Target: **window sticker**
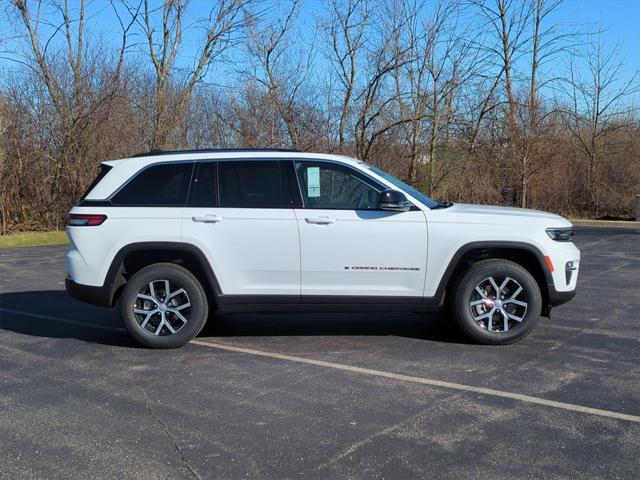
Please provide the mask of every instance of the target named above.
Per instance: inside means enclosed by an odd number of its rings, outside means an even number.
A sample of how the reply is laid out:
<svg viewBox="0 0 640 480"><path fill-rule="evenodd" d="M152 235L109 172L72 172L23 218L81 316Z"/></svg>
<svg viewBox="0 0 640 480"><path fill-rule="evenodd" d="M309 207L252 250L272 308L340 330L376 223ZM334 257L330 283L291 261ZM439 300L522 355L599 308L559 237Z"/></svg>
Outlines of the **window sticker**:
<svg viewBox="0 0 640 480"><path fill-rule="evenodd" d="M320 197L320 167L307 167L307 194L308 198L315 198Z"/></svg>

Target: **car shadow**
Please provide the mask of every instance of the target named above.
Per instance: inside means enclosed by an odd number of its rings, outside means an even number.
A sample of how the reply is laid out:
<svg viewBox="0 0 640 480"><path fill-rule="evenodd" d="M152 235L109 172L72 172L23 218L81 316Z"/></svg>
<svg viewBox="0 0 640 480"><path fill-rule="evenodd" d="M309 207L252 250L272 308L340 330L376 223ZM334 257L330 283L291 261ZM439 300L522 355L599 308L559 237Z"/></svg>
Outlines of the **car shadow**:
<svg viewBox="0 0 640 480"><path fill-rule="evenodd" d="M200 336L225 337L280 336L394 336L449 343L468 343L467 339L458 332L442 314L419 315L405 312L389 313L327 313L317 314L313 313L261 314L217 314L209 320Z"/></svg>
<svg viewBox="0 0 640 480"><path fill-rule="evenodd" d="M294 313L280 314L212 314L200 337L303 336L394 336L450 343L469 343L453 326L443 314L420 315L400 313L348 313L298 314ZM38 337L71 338L94 343L127 347L138 347L137 343L131 338L123 327L117 310L89 305L72 299L65 291L56 290L4 293L0 294L0 329Z"/></svg>
<svg viewBox="0 0 640 480"><path fill-rule="evenodd" d="M72 338L94 343L118 346L136 347L137 343L128 335L120 320L117 310L88 305L73 299L64 291L55 290L0 293L0 330L12 331L23 334L41 337L60 338Z"/></svg>

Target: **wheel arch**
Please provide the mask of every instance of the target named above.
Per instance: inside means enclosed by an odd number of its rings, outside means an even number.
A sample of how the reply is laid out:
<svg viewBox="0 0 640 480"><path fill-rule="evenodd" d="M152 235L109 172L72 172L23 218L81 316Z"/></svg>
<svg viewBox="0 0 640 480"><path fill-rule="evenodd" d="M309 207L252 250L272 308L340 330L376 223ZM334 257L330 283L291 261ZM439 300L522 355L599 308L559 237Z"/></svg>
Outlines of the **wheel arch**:
<svg viewBox="0 0 640 480"><path fill-rule="evenodd" d="M193 273L201 283L210 300L215 301L221 294L219 283L204 253L194 245L177 242L139 242L124 246L115 255L108 270L104 284L108 289L108 303L110 307L116 303L128 279L135 273L146 266L156 263L168 262L183 266Z"/></svg>
<svg viewBox="0 0 640 480"><path fill-rule="evenodd" d="M546 266L546 262L543 254L536 246L522 242L473 242L464 245L458 249L452 258L437 288L435 298L440 304L444 304L447 293L456 283L459 278L477 261L493 258L509 260L519 264L530 272L539 285L543 300L543 315L548 316L550 308L549 295L550 291L555 291L552 275Z"/></svg>

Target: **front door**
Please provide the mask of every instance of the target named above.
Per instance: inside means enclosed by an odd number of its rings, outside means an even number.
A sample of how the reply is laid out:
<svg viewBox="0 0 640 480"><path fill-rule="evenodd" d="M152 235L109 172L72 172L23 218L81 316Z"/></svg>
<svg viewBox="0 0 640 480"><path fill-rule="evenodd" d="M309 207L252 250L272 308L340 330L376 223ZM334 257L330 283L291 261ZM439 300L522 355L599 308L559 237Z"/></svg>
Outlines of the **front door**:
<svg viewBox="0 0 640 480"><path fill-rule="evenodd" d="M303 200L303 208L295 209L300 235L301 257L301 292L305 301L313 301L312 296L329 296L324 301L342 303L340 297L346 302L354 301L353 296L365 296L373 303L377 297L394 297L389 300L404 298L412 303L420 302L423 294L427 254L427 234L426 219L422 211L417 209L406 212L383 211L377 208L379 193L387 187L352 167L328 161L294 161L295 168Z"/></svg>
<svg viewBox="0 0 640 480"><path fill-rule="evenodd" d="M282 168L280 160L221 160L217 162L197 162L187 207L184 211L182 223L182 242L198 246L209 260L224 297L241 295L248 296L243 300L251 303L260 302L260 295L280 295L283 301L297 302L300 294L300 263L298 230L291 200L289 178Z"/></svg>

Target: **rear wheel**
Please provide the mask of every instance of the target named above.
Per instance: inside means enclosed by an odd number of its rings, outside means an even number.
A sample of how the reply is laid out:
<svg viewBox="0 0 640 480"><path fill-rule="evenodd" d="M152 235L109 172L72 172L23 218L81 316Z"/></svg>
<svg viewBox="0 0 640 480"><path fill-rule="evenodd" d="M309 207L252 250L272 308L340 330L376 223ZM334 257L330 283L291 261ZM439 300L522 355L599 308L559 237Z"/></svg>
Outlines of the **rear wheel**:
<svg viewBox="0 0 640 480"><path fill-rule="evenodd" d="M500 259L482 261L475 264L462 276L452 297L452 312L457 324L465 334L478 343L496 345L513 343L520 340L530 333L538 321L542 306L542 296L537 282L527 270L515 262Z"/></svg>
<svg viewBox="0 0 640 480"><path fill-rule="evenodd" d="M186 268L170 263L161 263L146 267L135 273L125 286L121 299L121 314L124 325L133 337L143 345L154 348L175 348L183 345L198 335L206 323L208 308L206 295L199 281Z"/></svg>

